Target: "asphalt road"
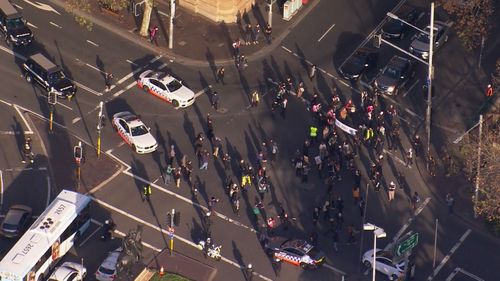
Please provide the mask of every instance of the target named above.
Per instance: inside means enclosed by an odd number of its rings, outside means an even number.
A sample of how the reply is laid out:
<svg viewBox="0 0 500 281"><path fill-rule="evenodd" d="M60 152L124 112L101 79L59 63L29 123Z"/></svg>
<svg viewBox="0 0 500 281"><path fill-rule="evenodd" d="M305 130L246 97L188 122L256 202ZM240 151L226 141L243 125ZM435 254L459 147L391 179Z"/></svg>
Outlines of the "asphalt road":
<svg viewBox="0 0 500 281"><path fill-rule="evenodd" d="M329 98L334 84L341 89L344 99L356 97L360 85L351 85L338 79L335 69L357 48L395 5L396 1L322 1L287 37L268 57L253 62L242 72L227 68L226 85L216 84L212 69L187 67L154 55L124 39L97 26L91 32L79 26L65 11L42 11L22 1L14 1L32 25L38 42L34 47L16 50L17 57L3 46L0 53L1 84L8 85L2 92L2 100L20 105L34 112L47 116L46 101L41 92L24 81L20 69L22 58L33 54L36 49L48 54L63 67L70 78L78 83L79 91L73 101L60 101L55 120L87 142L96 143L97 104L104 100L108 120L114 113L125 110L135 111L150 128L160 144L159 154L136 155L116 134L108 123L102 134L103 151L116 157L126 169L93 194L95 198L94 218L98 223L111 216L117 224L119 231L125 233L139 223L144 225L144 240L150 247L145 257L152 257L155 251L166 247L165 225L167 212L174 208L182 213L182 223L176 230L176 250L219 268L216 280L243 280L240 266L251 262L264 279L279 280L341 280L339 270L347 273L349 280L370 280L359 262L359 254L372 246L371 233L361 234L363 242L353 246L342 245L339 253L333 252L329 235L323 235L327 228L326 222L320 228L319 247L326 252L329 266L316 271L303 271L286 264L276 271L260 247L249 216L257 191L252 189L244 201L239 216L233 213L223 189L224 172L220 162L211 161L207 172L195 169L194 178L201 182L200 193L195 199L184 181L179 188L163 185L159 167L165 167L167 146L175 143L178 158L184 154L195 161L193 141L196 134L205 130L206 113L211 113L216 135L224 140L223 150L231 153L234 162L233 174L238 175L236 161L242 159L254 161L260 144L271 139L279 144L279 158L268 170L274 187L264 200L268 214L276 214L277 204L282 202L291 215L297 218L286 235L306 239L312 230L311 217L312 207L323 204L325 189L322 180L313 172L309 184L302 184L294 175L290 160L295 150L300 149L312 121L302 101L291 98L286 118L270 115L270 97L266 95L258 108L249 109L249 95L254 88L266 91L267 77L277 81L291 75L297 80L305 80L309 92L316 86L325 101ZM397 170L404 170L412 191L417 190L423 198L429 198L417 214L411 211L408 201L408 191L398 191L396 203L389 204L384 192L368 192L367 221L384 228L389 236L378 245L386 246L396 234L411 230L420 234L420 243L412 255L417 267L416 280L427 280L433 271L434 222L439 219L436 266L445 261L433 280L445 280L457 267L477 275L484 280L493 280L497 276L490 269L500 262L494 253L498 246L496 241L476 230L469 218L448 214L439 188L443 185L449 190L453 185L445 180L438 183L428 177L422 162L410 170L402 166L401 152L390 152L383 172L387 180L392 180ZM146 69L163 69L179 77L200 96L191 108L177 110L134 87L137 74ZM200 239L202 207L212 195L222 200L215 208L219 215L213 220L212 232L215 241L223 246L222 254L226 259L218 263L206 259L190 244ZM415 93L408 94L408 99L400 97L386 101L396 105L400 110L406 135L422 130L421 101ZM89 272L93 272L106 251L113 250L116 244L101 245L93 235L84 246L74 251L72 259L88 261ZM343 180L336 187L337 193L344 198L346 223L353 223L359 227L363 221L352 202L350 190L353 181L346 171ZM436 66L447 63L447 69L453 68L446 56L455 56L456 38L451 37L449 44L438 52ZM219 93L225 113L217 112L210 107L209 85ZM150 203L141 201L140 188L149 181L153 187L153 197ZM109 92L104 92L103 71L115 74L115 87ZM310 62L323 69L313 83L308 79L306 70ZM27 186L34 172L18 175L12 173L10 180ZM395 52L382 46L380 65L384 64ZM365 175L370 159L366 155L357 163ZM1 147L16 147L11 136ZM425 70L420 68L417 78L424 82ZM4 159L19 159L12 150ZM446 81L443 70L436 80ZM453 280L469 280L460 278L461 270ZM426 16L418 25L425 26ZM455 245L457 249L445 259ZM405 135L403 144L409 146ZM344 242L347 234L341 233ZM209 143L204 144L211 151Z"/></svg>

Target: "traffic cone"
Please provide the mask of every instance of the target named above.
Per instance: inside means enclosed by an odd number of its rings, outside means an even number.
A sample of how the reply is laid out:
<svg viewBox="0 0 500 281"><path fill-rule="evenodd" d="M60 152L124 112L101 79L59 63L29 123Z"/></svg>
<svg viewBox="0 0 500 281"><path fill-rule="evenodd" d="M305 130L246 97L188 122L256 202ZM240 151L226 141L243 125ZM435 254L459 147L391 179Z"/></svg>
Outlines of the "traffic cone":
<svg viewBox="0 0 500 281"><path fill-rule="evenodd" d="M161 266L159 273L160 276L164 276L165 273L164 268L165 267Z"/></svg>

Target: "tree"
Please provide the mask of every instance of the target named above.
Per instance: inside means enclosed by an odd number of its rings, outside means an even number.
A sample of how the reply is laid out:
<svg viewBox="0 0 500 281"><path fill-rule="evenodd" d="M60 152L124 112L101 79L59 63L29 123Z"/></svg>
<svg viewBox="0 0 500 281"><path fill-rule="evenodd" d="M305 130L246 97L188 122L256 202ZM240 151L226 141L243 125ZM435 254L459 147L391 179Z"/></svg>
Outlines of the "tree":
<svg viewBox="0 0 500 281"><path fill-rule="evenodd" d="M143 18L140 30L140 35L146 37L148 36L148 30L151 18L151 16L154 4L154 0L146 0L145 2L145 6L143 14Z"/></svg>
<svg viewBox="0 0 500 281"><path fill-rule="evenodd" d="M491 26L492 15L494 11L493 4L494 0L440 0L442 7L454 18L454 28L458 36L466 49L471 50L479 46L480 46L482 39L486 40L488 36Z"/></svg>
<svg viewBox="0 0 500 281"><path fill-rule="evenodd" d="M93 24L91 20L84 16L83 12L89 14L91 13L91 6L88 0L66 0L66 10L73 15L75 19L80 25L85 27L89 30L92 30ZM129 0L99 0L98 3L101 8L107 9L114 12L119 12L125 8L130 4Z"/></svg>
<svg viewBox="0 0 500 281"><path fill-rule="evenodd" d="M484 126L481 145L481 159L479 171L479 193L477 203L475 207L475 212L490 221L500 221L500 130L500 122L490 125L484 121ZM463 159L464 170L468 179L475 184L477 179L477 157L479 140L477 132L475 135L471 133L464 141L459 149Z"/></svg>
<svg viewBox="0 0 500 281"><path fill-rule="evenodd" d="M492 74L492 84L494 91L498 91L500 88L500 58L498 58L496 62L496 70L494 74Z"/></svg>

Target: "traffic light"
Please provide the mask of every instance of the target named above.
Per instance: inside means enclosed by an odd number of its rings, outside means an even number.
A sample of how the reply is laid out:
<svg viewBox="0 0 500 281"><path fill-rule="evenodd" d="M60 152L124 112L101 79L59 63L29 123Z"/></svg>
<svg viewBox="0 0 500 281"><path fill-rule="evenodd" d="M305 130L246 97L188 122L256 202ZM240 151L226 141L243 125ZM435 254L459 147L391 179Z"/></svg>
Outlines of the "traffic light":
<svg viewBox="0 0 500 281"><path fill-rule="evenodd" d="M173 220L175 226L179 226L180 224L180 214L181 216L180 212L176 211L178 212L175 212Z"/></svg>
<svg viewBox="0 0 500 281"><path fill-rule="evenodd" d="M167 215L167 223L168 227L172 227L173 226L172 224L173 220L172 215L173 214L169 213Z"/></svg>
<svg viewBox="0 0 500 281"><path fill-rule="evenodd" d="M374 34L373 40L374 38L373 44L375 48L380 48L380 47L382 43L382 39L380 34L376 34L375 36Z"/></svg>
<svg viewBox="0 0 500 281"><path fill-rule="evenodd" d="M83 149L80 141L79 144L79 145L74 147L74 156L75 160L78 165L80 164L83 157Z"/></svg>
<svg viewBox="0 0 500 281"><path fill-rule="evenodd" d="M56 92L52 89L48 92L48 103L51 105L55 105L57 102L57 96Z"/></svg>
<svg viewBox="0 0 500 281"><path fill-rule="evenodd" d="M102 130L100 129L104 128L105 124L105 117L104 115L100 115L99 118L97 126L97 130Z"/></svg>

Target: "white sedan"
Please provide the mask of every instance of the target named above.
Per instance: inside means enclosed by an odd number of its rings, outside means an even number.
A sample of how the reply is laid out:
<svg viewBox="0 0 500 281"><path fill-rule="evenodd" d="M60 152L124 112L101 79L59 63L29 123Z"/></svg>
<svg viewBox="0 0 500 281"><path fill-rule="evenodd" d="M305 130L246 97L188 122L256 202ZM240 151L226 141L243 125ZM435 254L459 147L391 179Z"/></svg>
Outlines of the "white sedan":
<svg viewBox="0 0 500 281"><path fill-rule="evenodd" d="M127 111L123 111L125 112L120 112L113 115L112 125L117 131L121 138L134 149L137 153L141 154L150 153L155 151L158 145L156 139L152 135L149 128L135 115Z"/></svg>
<svg viewBox="0 0 500 281"><path fill-rule="evenodd" d="M137 82L138 87L151 94L165 101L170 103L175 107L185 108L193 104L195 100L195 93L190 89L183 85L181 81L178 80L169 74L162 72L154 72L151 70L147 70L140 74L139 79Z"/></svg>
<svg viewBox="0 0 500 281"><path fill-rule="evenodd" d="M49 278L48 281L79 281L84 280L85 277L87 272L85 267L83 267L83 265L77 263L71 262L65 262L59 267L57 267Z"/></svg>
<svg viewBox="0 0 500 281"><path fill-rule="evenodd" d="M396 264L393 264L392 259L389 252L384 251L381 249L377 249L376 254L376 264L375 269L380 272L387 276L389 280L396 280L405 273L405 262L404 260ZM368 250L370 251L365 252L362 259L363 264L370 269L372 267L373 259L373 250Z"/></svg>

